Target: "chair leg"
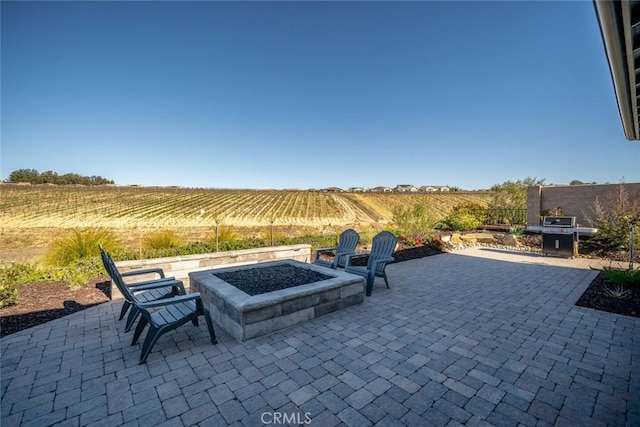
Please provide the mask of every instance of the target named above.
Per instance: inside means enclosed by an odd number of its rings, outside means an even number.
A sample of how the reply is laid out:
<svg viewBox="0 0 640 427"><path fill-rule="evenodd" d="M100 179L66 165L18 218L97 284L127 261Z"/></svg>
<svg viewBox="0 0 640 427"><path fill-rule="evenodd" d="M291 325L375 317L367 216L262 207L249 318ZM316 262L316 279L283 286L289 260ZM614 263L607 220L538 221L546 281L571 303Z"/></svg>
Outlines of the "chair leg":
<svg viewBox="0 0 640 427"><path fill-rule="evenodd" d="M211 340L212 344L217 344L217 340L212 322L209 312L206 309L203 314L204 315L207 326Z"/></svg>
<svg viewBox="0 0 640 427"><path fill-rule="evenodd" d="M154 325L150 325L150 327L144 342L142 348L139 364L145 363L148 356L151 350L157 341L159 337L164 333L162 328L157 329Z"/></svg>
<svg viewBox="0 0 640 427"><path fill-rule="evenodd" d="M132 341L131 345L135 345L148 322L147 321L143 316L136 327Z"/></svg>
<svg viewBox="0 0 640 427"><path fill-rule="evenodd" d="M209 311L205 309L201 299L197 299L196 302L196 310L199 315L203 315L205 319L211 340L212 344L217 344L217 341Z"/></svg>
<svg viewBox="0 0 640 427"><path fill-rule="evenodd" d="M125 332L129 332L133 326L135 322L136 318L137 319L141 312L140 311L137 307L133 306L132 305L129 315L127 319L125 328Z"/></svg>
<svg viewBox="0 0 640 427"><path fill-rule="evenodd" d="M368 275L366 281L366 296L370 296L372 292L373 282L374 284L375 275Z"/></svg>
<svg viewBox="0 0 640 427"><path fill-rule="evenodd" d="M387 288L390 289L390 287L388 281L387 276L385 271L383 271L383 277Z"/></svg>
<svg viewBox="0 0 640 427"><path fill-rule="evenodd" d="M122 320L131 305L128 301L124 301L120 314L120 315L118 320Z"/></svg>

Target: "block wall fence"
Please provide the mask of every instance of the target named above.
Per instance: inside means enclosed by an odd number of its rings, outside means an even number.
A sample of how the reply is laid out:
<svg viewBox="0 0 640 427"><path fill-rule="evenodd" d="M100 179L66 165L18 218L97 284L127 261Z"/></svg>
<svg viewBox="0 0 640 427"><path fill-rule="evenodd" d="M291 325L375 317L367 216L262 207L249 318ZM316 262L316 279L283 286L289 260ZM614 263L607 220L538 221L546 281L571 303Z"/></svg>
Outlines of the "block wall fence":
<svg viewBox="0 0 640 427"><path fill-rule="evenodd" d="M592 208L596 200L604 202L618 193L622 185L627 194L630 201L640 204L640 183L626 183L622 184L605 184L562 186L536 186L528 187L527 194L527 225L540 225L542 211L552 211L560 208L563 216L575 216L578 226L590 227L589 218L593 217Z"/></svg>

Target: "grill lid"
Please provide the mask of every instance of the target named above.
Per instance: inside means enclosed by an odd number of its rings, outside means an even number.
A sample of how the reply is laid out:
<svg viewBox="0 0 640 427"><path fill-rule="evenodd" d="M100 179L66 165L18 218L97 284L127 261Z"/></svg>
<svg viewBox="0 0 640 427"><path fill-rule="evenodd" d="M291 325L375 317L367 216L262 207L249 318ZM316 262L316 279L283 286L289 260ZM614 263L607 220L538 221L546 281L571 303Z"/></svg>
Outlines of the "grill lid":
<svg viewBox="0 0 640 427"><path fill-rule="evenodd" d="M560 216L544 216L543 219L543 227L566 227L568 228L575 227L576 221L576 217Z"/></svg>

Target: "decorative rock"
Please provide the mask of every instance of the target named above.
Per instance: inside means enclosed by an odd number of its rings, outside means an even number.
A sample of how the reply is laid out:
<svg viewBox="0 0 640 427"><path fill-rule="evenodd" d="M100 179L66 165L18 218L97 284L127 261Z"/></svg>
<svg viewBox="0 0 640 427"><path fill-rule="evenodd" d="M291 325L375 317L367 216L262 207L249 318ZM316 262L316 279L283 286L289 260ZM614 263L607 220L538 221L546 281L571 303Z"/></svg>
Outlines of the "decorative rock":
<svg viewBox="0 0 640 427"><path fill-rule="evenodd" d="M516 246L520 245L520 243L516 237L517 236L515 236L511 234L507 234L503 237L502 242L502 244L508 246Z"/></svg>
<svg viewBox="0 0 640 427"><path fill-rule="evenodd" d="M439 237L442 242L447 242L451 241L451 237L453 237L450 235L443 235Z"/></svg>
<svg viewBox="0 0 640 427"><path fill-rule="evenodd" d="M488 233L467 233L460 238L466 242L473 243L477 242L486 243L497 243L496 239L494 238L492 234Z"/></svg>
<svg viewBox="0 0 640 427"><path fill-rule="evenodd" d="M453 233L450 239L450 242L453 244L457 244L462 242L461 237L462 236L458 233Z"/></svg>

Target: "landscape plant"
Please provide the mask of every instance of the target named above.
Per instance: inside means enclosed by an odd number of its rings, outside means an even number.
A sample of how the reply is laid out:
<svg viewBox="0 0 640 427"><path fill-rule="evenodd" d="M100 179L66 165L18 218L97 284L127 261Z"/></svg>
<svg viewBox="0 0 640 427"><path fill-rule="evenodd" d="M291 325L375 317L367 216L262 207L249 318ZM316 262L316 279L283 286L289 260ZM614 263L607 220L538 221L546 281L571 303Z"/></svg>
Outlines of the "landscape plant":
<svg viewBox="0 0 640 427"><path fill-rule="evenodd" d="M446 218L444 222L450 228L457 231L466 231L480 228L485 223L486 217L486 209L482 206L471 202L467 202L455 206Z"/></svg>
<svg viewBox="0 0 640 427"><path fill-rule="evenodd" d="M393 210L393 223L398 234L403 235L418 235L433 230L436 220L427 208L426 204L422 203L417 203L412 206L399 206Z"/></svg>
<svg viewBox="0 0 640 427"><path fill-rule="evenodd" d="M613 284L619 286L627 287L640 286L640 268L634 270L628 269L621 269L609 267L605 267L597 270L601 272L606 279Z"/></svg>
<svg viewBox="0 0 640 427"><path fill-rule="evenodd" d="M530 186L540 186L544 185L545 179L538 179L534 177L528 177L524 179L515 181L506 181L501 184L497 184L491 187L493 194L489 207L493 209L526 209L527 205L527 188Z"/></svg>
<svg viewBox="0 0 640 427"><path fill-rule="evenodd" d="M177 248L183 245L182 240L174 231L167 229L151 233L144 237L143 242L143 248L146 250L158 250L164 249Z"/></svg>
<svg viewBox="0 0 640 427"><path fill-rule="evenodd" d="M80 260L99 256L99 244L109 251L113 251L120 246L118 240L112 232L103 228L72 228L53 240L45 257L45 263L51 266L58 267L64 267Z"/></svg>
<svg viewBox="0 0 640 427"><path fill-rule="evenodd" d="M438 251L443 251L444 247L444 245L439 235L432 234L427 237L427 238L425 245L431 249Z"/></svg>
<svg viewBox="0 0 640 427"><path fill-rule="evenodd" d="M618 299L630 299L633 295L633 291L629 289L616 285L612 286L606 286L605 284L604 288L605 294L611 298Z"/></svg>
<svg viewBox="0 0 640 427"><path fill-rule="evenodd" d="M403 245L411 247L419 246L423 246L425 242L424 241L420 236L401 236L400 241Z"/></svg>
<svg viewBox="0 0 640 427"><path fill-rule="evenodd" d="M604 199L596 198L593 204L590 208L589 222L592 227L598 228L598 232L589 240L607 249L620 249L630 251L634 245L636 246L640 245L640 235L633 236L631 242L629 237L640 217L640 204L637 200L633 202L630 199L624 184L620 184L616 190L607 194Z"/></svg>
<svg viewBox="0 0 640 427"><path fill-rule="evenodd" d="M509 230L509 234L510 234L516 237L522 237L524 234L524 232L522 228L518 227L510 227Z"/></svg>
<svg viewBox="0 0 640 427"><path fill-rule="evenodd" d="M0 308L13 304L18 301L19 295L17 285L34 283L51 282L65 282L70 289L77 289L85 284L92 278L100 276L104 274L101 263L97 257L84 258L75 260L64 266L41 266L36 263L12 263L8 265L0 266Z"/></svg>

